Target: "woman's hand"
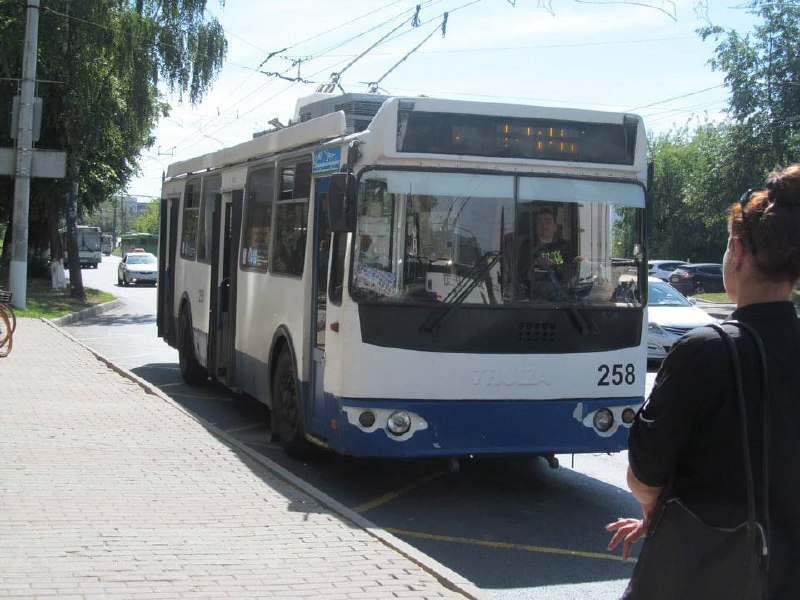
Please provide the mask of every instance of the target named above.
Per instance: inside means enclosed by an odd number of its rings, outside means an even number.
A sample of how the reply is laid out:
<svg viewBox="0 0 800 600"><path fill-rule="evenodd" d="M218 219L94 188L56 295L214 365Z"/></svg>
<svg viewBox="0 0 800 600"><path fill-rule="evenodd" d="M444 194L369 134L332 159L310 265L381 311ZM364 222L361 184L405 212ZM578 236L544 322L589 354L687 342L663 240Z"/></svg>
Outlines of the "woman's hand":
<svg viewBox="0 0 800 600"><path fill-rule="evenodd" d="M616 522L610 523L605 527L608 532L615 532L607 547L607 551L612 551L618 546L621 541L623 543L622 559L626 560L630 557L633 544L646 535L649 525L650 518L639 519L629 518L620 518Z"/></svg>

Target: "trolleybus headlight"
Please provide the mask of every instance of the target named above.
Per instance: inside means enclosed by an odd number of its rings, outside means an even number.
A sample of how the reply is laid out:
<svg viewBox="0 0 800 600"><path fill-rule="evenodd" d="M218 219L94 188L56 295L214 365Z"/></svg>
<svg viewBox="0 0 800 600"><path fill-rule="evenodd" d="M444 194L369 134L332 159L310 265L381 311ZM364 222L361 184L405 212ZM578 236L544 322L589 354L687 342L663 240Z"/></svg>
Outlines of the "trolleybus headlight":
<svg viewBox="0 0 800 600"><path fill-rule="evenodd" d="M601 432L606 432L613 426L614 420L612 412L606 408L598 409L593 417L593 424L596 429Z"/></svg>
<svg viewBox="0 0 800 600"><path fill-rule="evenodd" d="M369 410L365 410L360 413L358 419L361 426L365 428L369 428L373 426L375 422L376 418L375 413Z"/></svg>
<svg viewBox="0 0 800 600"><path fill-rule="evenodd" d="M630 424L634 421L636 413L633 408L627 407L622 412L621 418L624 424Z"/></svg>
<svg viewBox="0 0 800 600"><path fill-rule="evenodd" d="M409 431L411 424L411 417L405 411L394 411L389 417L387 423L387 427L390 432L395 435L402 435Z"/></svg>

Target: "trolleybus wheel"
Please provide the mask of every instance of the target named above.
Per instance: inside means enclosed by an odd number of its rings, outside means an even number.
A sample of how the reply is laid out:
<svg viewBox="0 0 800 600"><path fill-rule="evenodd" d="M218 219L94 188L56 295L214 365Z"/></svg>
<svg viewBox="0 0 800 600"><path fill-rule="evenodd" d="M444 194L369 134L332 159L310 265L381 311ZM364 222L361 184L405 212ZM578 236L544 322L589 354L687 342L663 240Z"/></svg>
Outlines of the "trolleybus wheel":
<svg viewBox="0 0 800 600"><path fill-rule="evenodd" d="M194 352L192 327L189 319L184 311L181 315L180 321L178 350L179 352L179 364L181 376L186 383L190 385L198 385L204 383L207 378L207 372L199 363L196 358Z"/></svg>
<svg viewBox="0 0 800 600"><path fill-rule="evenodd" d="M272 383L272 417L279 438L287 455L299 458L310 456L313 446L306 440L299 407L298 387L290 353L284 349L277 360Z"/></svg>

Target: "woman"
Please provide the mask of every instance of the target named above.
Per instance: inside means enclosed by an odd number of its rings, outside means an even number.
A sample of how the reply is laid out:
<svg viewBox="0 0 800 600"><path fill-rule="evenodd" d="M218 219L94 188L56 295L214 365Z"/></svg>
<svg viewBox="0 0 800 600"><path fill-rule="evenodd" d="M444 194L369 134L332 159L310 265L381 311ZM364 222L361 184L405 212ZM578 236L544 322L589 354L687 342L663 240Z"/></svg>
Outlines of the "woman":
<svg viewBox="0 0 800 600"><path fill-rule="evenodd" d="M737 308L730 317L752 326L764 340L769 384L769 563L768 584L770 599L800 599L800 324L790 299L793 287L800 277L800 163L772 173L765 188L747 191L729 210L728 222L729 238L723 261L724 286ZM630 431L628 485L641 506L644 519L621 519L605 528L614 533L608 547L611 551L621 542L624 559L630 556L632 545L646 534L663 489L670 484L670 497L677 497L706 523L716 527L732 527L747 520L747 498L740 433L740 423L729 348L713 328L698 328L676 343L659 371L653 390ZM741 359L757 505L757 520L764 524L762 464L762 413L759 358L754 342L736 327L726 327L734 337Z"/></svg>

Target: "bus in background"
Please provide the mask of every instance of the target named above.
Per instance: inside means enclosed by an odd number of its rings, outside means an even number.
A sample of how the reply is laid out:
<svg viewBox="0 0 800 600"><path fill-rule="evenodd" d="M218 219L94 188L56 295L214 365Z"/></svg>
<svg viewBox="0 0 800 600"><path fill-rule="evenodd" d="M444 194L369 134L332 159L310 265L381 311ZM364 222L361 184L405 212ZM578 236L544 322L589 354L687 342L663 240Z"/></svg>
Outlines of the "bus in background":
<svg viewBox="0 0 800 600"><path fill-rule="evenodd" d="M555 453L608 452L627 448L627 430L645 394L647 264L645 258L646 138L642 119L632 114L422 98L393 98L367 94L317 94L299 104L291 125L223 150L170 165L162 191L157 320L159 336L178 349L181 375L193 385L211 378L270 406L273 429L289 454L302 455L315 445L352 456L456 458L473 455L543 455L555 466ZM568 259L541 261L537 251L537 216L546 210L553 217L556 234L573 249Z"/></svg>
<svg viewBox="0 0 800 600"><path fill-rule="evenodd" d="M157 256L159 248L159 236L147 233L130 233L121 236L120 241L121 254L123 255L135 249L140 249L153 254Z"/></svg>
<svg viewBox="0 0 800 600"><path fill-rule="evenodd" d="M95 269L102 260L101 243L101 228L92 226L76 225L77 237L77 244L81 267L87 266ZM65 265L67 264L68 258L67 228L59 229L64 256Z"/></svg>
<svg viewBox="0 0 800 600"><path fill-rule="evenodd" d="M114 246L112 234L104 233L101 236L101 251L103 255L109 256L113 251Z"/></svg>

